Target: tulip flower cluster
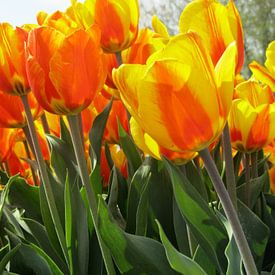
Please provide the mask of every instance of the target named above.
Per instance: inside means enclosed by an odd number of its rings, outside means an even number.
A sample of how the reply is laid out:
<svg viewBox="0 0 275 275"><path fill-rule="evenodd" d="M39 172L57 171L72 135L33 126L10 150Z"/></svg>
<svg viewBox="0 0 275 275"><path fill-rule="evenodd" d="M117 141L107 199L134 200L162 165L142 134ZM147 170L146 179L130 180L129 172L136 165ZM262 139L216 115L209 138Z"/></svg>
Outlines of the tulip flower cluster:
<svg viewBox="0 0 275 275"><path fill-rule="evenodd" d="M241 19L233 0L229 0L226 6L214 0L194 0L184 8L179 20L180 33L171 37L164 23L154 16L152 20L153 29L139 29L139 5L137 0L88 0L81 2L74 0L66 11L50 13L38 12L37 23L14 28L8 23L0 23L0 158L1 172L11 179L6 184L1 176L2 184L11 188L13 176L19 174L39 195L41 213L39 221L53 248L52 254L38 241L36 251L44 259L46 252L50 255L45 261L56 274L88 274L88 258L80 240L73 241L73 236L90 239L96 235L107 274L115 274L115 264L121 273L146 274L172 274L176 271L188 275L183 262L188 260L194 274L206 274L206 266L195 256L201 252L201 258L210 249L209 258L215 274L230 274L230 249L235 249L248 274L254 274L262 261L256 258L254 248L247 240L237 214L238 209L246 209L249 217L258 215L257 225L270 224L259 216L265 204L274 206L275 180L275 101L275 41L271 42L266 51L266 61L264 67L254 60L249 66L253 75L247 80L241 75L244 62L244 39ZM186 230L194 235L197 248L194 258L189 234L190 255L182 255L165 238L162 226L175 222L175 229L169 228L175 245L184 252L178 239L177 214ZM141 249L149 239L151 249L160 249L154 239L160 238L165 248L154 253L165 259L162 267L132 262L123 253L132 247L142 253L144 262L150 255ZM153 194L171 195L164 204L171 203L167 209L158 208L161 201L154 202ZM175 219L167 221L162 215L171 208ZM223 223L227 219L234 237L226 233ZM206 220L211 217L216 229L206 229ZM267 173L269 167L270 181L258 186L260 181ZM185 259L176 264L170 259L176 255ZM115 248L109 238L117 238L121 243ZM130 233L144 236L143 242L136 236L130 242ZM147 221L158 219L159 235L155 225ZM24 199L16 205L10 209L24 207ZM197 215L203 218L201 224L192 218ZM204 193L208 199L202 203L198 200ZM0 223L4 203L0 199ZM84 212L78 217L73 206ZM27 240L22 249L32 249ZM12 246L16 238L8 233ZM29 231L35 225L26 221ZM220 254L217 243L225 249ZM168 180L161 187L162 177ZM212 206L220 215L213 214ZM77 227L80 222L85 225L81 228ZM107 196L108 210L104 200ZM28 214L29 208L21 212ZM188 179L192 184L185 186ZM17 232L14 236L24 237ZM111 215L117 221L112 223ZM229 263L224 265L226 256ZM207 225L212 228L212 221Z"/></svg>

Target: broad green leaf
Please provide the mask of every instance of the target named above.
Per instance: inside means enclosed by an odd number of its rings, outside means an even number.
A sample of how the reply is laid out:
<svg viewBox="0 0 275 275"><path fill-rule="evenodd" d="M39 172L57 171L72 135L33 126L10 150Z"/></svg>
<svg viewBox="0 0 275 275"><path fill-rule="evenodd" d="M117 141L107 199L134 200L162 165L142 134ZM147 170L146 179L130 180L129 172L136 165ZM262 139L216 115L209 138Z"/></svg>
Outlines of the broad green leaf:
<svg viewBox="0 0 275 275"><path fill-rule="evenodd" d="M90 143L96 156L97 162L100 163L101 153L102 141L105 128L108 118L112 105L112 99L105 108L95 119L91 130L89 134L89 137Z"/></svg>
<svg viewBox="0 0 275 275"><path fill-rule="evenodd" d="M128 170L130 178L132 178L132 177L139 167L141 166L142 162L141 156L138 150L131 137L127 134L119 122L118 125L120 144L124 153L126 156L128 163Z"/></svg>
<svg viewBox="0 0 275 275"><path fill-rule="evenodd" d="M189 182L183 174L179 170L179 169L166 160L163 161L169 172L173 185L174 191L174 195L180 211L198 242L221 273L225 272L226 266L226 259L224 253L225 248L228 242L228 239L226 231L220 220L194 187Z"/></svg>
<svg viewBox="0 0 275 275"><path fill-rule="evenodd" d="M165 248L166 254L167 257L171 267L176 271L182 274L207 275L204 271L195 261L188 257L183 254L182 254L175 249L166 236L159 222L157 222L159 229L160 237L163 244Z"/></svg>
<svg viewBox="0 0 275 275"><path fill-rule="evenodd" d="M99 230L102 238L110 250L118 268L121 273L134 274L155 274L164 275L177 274L170 267L166 257L164 247L157 241L145 237L133 235L126 233L113 221L108 211L108 209L102 197L99 197Z"/></svg>
<svg viewBox="0 0 275 275"><path fill-rule="evenodd" d="M252 179L251 180L249 183L251 190L250 194L251 194L250 200L250 204L252 208L254 207L260 195L263 190L265 184L268 183L269 179L268 173L266 170L263 174L259 177ZM246 183L243 184L237 187L237 194L238 198L242 201L245 201L246 194L245 196L246 190Z"/></svg>
<svg viewBox="0 0 275 275"><path fill-rule="evenodd" d="M10 180L12 181L12 185L10 186L9 191L8 200L9 204L20 209L24 209L25 211L24 216L28 218L31 218L38 221L38 222L42 222L42 218L40 209L39 196L39 187L29 185L23 178L17 177L16 178L12 177Z"/></svg>
<svg viewBox="0 0 275 275"><path fill-rule="evenodd" d="M238 201L238 206L239 218L244 232L248 242L256 264L259 271L261 268L264 254L269 236L270 232L269 228L260 220L258 216L253 213L247 206L240 201Z"/></svg>
<svg viewBox="0 0 275 275"><path fill-rule="evenodd" d="M20 248L21 244L18 244L14 247L7 253L6 254L1 260L0 263L0 274L2 274L3 273L5 268L10 261L13 256L15 255L19 248Z"/></svg>
<svg viewBox="0 0 275 275"><path fill-rule="evenodd" d="M200 245L197 248L193 257L194 261L198 263L203 269L206 273L208 275L216 275L217 273L215 265L212 262L210 258L209 260L208 254L204 251Z"/></svg>

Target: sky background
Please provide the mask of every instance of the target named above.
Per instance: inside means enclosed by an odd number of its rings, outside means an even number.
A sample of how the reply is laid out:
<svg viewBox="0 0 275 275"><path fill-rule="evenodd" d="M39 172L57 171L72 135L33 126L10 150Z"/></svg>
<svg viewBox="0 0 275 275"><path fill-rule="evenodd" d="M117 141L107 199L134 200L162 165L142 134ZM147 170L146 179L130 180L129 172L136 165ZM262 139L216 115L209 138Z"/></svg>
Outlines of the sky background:
<svg viewBox="0 0 275 275"><path fill-rule="evenodd" d="M70 0L0 0L0 22L8 22L14 25L21 25L27 23L36 23L36 14L42 10L48 13L51 13L57 10L65 10L70 4ZM155 2L159 2L161 0L140 0L146 8L146 9L150 9Z"/></svg>

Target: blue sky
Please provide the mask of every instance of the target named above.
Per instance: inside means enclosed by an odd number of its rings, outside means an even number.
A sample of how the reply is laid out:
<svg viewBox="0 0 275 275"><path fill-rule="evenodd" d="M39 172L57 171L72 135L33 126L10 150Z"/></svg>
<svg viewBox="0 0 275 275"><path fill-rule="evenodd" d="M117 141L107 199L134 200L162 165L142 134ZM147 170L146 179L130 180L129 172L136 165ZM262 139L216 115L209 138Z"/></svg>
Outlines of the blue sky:
<svg viewBox="0 0 275 275"><path fill-rule="evenodd" d="M13 25L17 25L19 26L26 23L36 23L36 14L42 10L46 12L50 13L56 10L65 10L70 4L70 0L0 0L0 22L8 22Z"/></svg>

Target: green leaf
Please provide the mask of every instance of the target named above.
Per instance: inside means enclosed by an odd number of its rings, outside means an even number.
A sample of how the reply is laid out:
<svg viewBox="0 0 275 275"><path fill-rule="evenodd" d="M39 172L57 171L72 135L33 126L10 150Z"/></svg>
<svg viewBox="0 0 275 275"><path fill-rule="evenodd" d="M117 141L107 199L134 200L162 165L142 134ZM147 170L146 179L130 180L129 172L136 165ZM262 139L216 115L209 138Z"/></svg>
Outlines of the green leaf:
<svg viewBox="0 0 275 275"><path fill-rule="evenodd" d="M96 156L97 162L100 163L101 153L102 141L105 128L108 118L112 105L113 100L111 100L105 108L95 119L91 130L89 134L89 137L90 143Z"/></svg>
<svg viewBox="0 0 275 275"><path fill-rule="evenodd" d="M15 255L19 248L20 248L21 244L18 244L7 253L6 254L1 260L0 263L0 274L2 274L3 273L6 266L10 261L13 256Z"/></svg>
<svg viewBox="0 0 275 275"><path fill-rule="evenodd" d="M197 191L179 170L179 169L166 160L163 161L169 172L172 182L174 190L174 195L179 208L183 217L184 217L194 236L212 261L222 273L225 272L226 266L227 265L224 253L225 248L228 242L228 239L226 231L222 223L213 211Z"/></svg>
<svg viewBox="0 0 275 275"><path fill-rule="evenodd" d="M158 226L161 240L165 248L166 254L167 257L171 267L176 271L182 274L207 275L204 271L195 261L188 257L183 254L182 254L175 249L166 236L159 222L157 221Z"/></svg>
<svg viewBox="0 0 275 275"><path fill-rule="evenodd" d="M132 177L139 167L141 166L142 162L141 156L137 148L132 139L125 131L119 122L118 123L118 127L120 144L124 153L126 156L128 163L128 172L131 179Z"/></svg>
<svg viewBox="0 0 275 275"><path fill-rule="evenodd" d="M24 216L28 218L31 218L38 221L38 222L42 222L42 218L40 209L39 196L39 187L29 185L24 179L18 176L11 178L12 182L12 184L9 191L8 200L9 204L20 209L24 209L25 211Z"/></svg>
<svg viewBox="0 0 275 275"><path fill-rule="evenodd" d="M150 173L150 166L147 164L142 164L144 165L140 166L133 176L131 180L128 194L127 205L127 220L126 231L132 233L134 233L136 229L136 215L139 202L142 190L144 186L148 181Z"/></svg>
<svg viewBox="0 0 275 275"><path fill-rule="evenodd" d="M130 274L155 274L164 275L177 274L171 269L166 257L164 248L160 243L152 239L147 238L126 233L113 221L108 211L108 209L102 197L99 196L99 230L103 240L109 248L120 272Z"/></svg>
<svg viewBox="0 0 275 275"><path fill-rule="evenodd" d="M150 176L149 176L147 181L143 188L143 189L141 193L140 199L137 210L136 219L136 235L145 236L146 236L147 230L148 217L149 199L149 190Z"/></svg>
<svg viewBox="0 0 275 275"><path fill-rule="evenodd" d="M263 174L259 177L252 179L251 180L249 183L251 190L250 195L251 193L250 202L251 207L252 209L255 205L265 185L269 180L269 176L267 171L265 171L264 174ZM238 198L242 201L245 201L246 194L246 183L243 184L237 187L237 194Z"/></svg>
<svg viewBox="0 0 275 275"><path fill-rule="evenodd" d="M208 275L215 275L217 274L215 265L213 264L211 260L208 256L208 254L204 251L200 245L199 244L196 250L193 258L195 262L199 264L203 269L206 273Z"/></svg>
<svg viewBox="0 0 275 275"><path fill-rule="evenodd" d="M238 207L239 217L241 224L249 245L258 269L261 270L262 263L264 254L269 236L270 232L268 227L260 220L258 216L253 213L248 207L239 200L238 201Z"/></svg>

